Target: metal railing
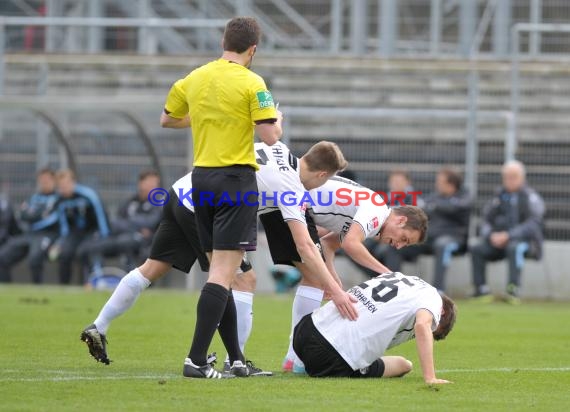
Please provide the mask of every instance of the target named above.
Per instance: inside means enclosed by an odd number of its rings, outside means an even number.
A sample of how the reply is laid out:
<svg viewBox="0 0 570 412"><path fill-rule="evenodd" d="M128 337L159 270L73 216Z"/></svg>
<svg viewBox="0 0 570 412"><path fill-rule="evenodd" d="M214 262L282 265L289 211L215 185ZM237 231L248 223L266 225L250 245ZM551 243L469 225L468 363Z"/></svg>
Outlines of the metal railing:
<svg viewBox="0 0 570 412"><path fill-rule="evenodd" d="M520 63L521 59L520 46L520 33L527 32L531 33L530 40L529 48L530 52L530 57L536 56L537 53L540 53L540 37L536 35L543 33L570 33L570 24L547 24L525 23L518 23L513 26L511 30L511 38L513 50L511 56L511 111L513 115L513 122L515 137L514 141L513 154L516 150L516 146L518 134L518 123L520 100ZM557 55L555 59L559 60L563 58L570 59L570 56L561 56Z"/></svg>
<svg viewBox="0 0 570 412"><path fill-rule="evenodd" d="M118 27L151 28L169 27L196 28L223 28L228 21L220 19L165 19L143 18L94 18L72 17L6 17L0 16L0 95L3 94L5 64L4 60L6 40L5 31L6 27L13 26L78 27Z"/></svg>

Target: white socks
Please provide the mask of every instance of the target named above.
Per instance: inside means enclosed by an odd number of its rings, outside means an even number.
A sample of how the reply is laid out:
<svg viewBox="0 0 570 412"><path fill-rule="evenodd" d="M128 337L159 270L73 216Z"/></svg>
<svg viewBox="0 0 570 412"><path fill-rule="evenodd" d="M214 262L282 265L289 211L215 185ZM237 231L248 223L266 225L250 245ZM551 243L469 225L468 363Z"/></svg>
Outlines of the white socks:
<svg viewBox="0 0 570 412"><path fill-rule="evenodd" d="M132 306L138 297L151 283L149 280L142 275L138 268L136 268L123 277L111 296L102 309L94 323L98 331L103 334L106 334L112 320L124 313Z"/></svg>
<svg viewBox="0 0 570 412"><path fill-rule="evenodd" d="M289 359L295 360L295 362L302 365L302 361L298 360L293 348L292 341L294 328L304 316L311 313L316 309L320 307L324 294L323 290L314 287L299 285L297 289L292 308L292 323L289 346L286 358Z"/></svg>
<svg viewBox="0 0 570 412"><path fill-rule="evenodd" d="M252 305L253 307L253 293L233 290L232 292L236 308L237 318L238 338L241 351L244 352L245 345L251 333L252 328L253 314Z"/></svg>
<svg viewBox="0 0 570 412"><path fill-rule="evenodd" d="M232 290L232 292L236 308L237 320L237 326L239 345L243 354L244 352L245 345L251 333L253 318L253 312L252 308L253 304L253 298L254 294L250 292L247 292ZM228 356L226 356L226 362L230 362Z"/></svg>

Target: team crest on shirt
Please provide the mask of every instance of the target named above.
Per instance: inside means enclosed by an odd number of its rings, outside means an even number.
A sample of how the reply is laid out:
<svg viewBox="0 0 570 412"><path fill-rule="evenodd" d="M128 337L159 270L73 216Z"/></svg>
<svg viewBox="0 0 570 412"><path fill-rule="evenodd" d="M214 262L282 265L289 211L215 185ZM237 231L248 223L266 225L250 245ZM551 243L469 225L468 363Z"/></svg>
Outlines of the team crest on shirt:
<svg viewBox="0 0 570 412"><path fill-rule="evenodd" d="M262 91L256 93L259 104L259 108L263 108L274 107L274 103L272 95L269 91Z"/></svg>
<svg viewBox="0 0 570 412"><path fill-rule="evenodd" d="M371 221L368 222L367 227L368 231L373 231L373 230L378 228L379 226L379 222L378 217L374 217Z"/></svg>

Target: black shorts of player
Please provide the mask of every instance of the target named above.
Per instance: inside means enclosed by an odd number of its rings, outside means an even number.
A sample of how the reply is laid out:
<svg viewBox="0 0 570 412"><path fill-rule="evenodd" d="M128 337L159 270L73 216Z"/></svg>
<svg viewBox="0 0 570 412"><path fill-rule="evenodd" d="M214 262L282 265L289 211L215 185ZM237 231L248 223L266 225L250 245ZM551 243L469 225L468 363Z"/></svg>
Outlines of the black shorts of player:
<svg viewBox="0 0 570 412"><path fill-rule="evenodd" d="M252 167L243 165L236 165L228 167L211 168L201 167L195 167L192 174L192 199L197 219L198 235L203 249L206 253L215 250L255 250L257 237L257 194L258 190L255 171Z"/></svg>
<svg viewBox="0 0 570 412"><path fill-rule="evenodd" d="M188 273L197 259L201 268L206 273L209 269L209 262L207 256L202 250L198 237L195 214L180 203L174 189L169 190L169 200L163 207L163 213L161 221L153 239L149 256L151 259L169 263L174 267L184 272ZM240 267L244 273L252 269L251 265L245 256Z"/></svg>
<svg viewBox="0 0 570 412"><path fill-rule="evenodd" d="M298 253L294 240L288 225L284 220L280 210L276 210L271 212L262 214L259 217L265 231L271 256L274 264L282 264L294 266L293 262L301 262L302 260ZM311 214L306 211L305 216L308 230L311 238L320 250L322 256L322 249L319 238L317 229Z"/></svg>
<svg viewBox="0 0 570 412"><path fill-rule="evenodd" d="M309 376L316 377L341 377L364 378L376 378L381 377L384 373L385 367L384 363L380 358L366 368L354 371L349 365L327 340L321 334L314 325L311 314L308 314L302 318L295 328L293 338L293 347L296 353L305 365L305 369Z"/></svg>

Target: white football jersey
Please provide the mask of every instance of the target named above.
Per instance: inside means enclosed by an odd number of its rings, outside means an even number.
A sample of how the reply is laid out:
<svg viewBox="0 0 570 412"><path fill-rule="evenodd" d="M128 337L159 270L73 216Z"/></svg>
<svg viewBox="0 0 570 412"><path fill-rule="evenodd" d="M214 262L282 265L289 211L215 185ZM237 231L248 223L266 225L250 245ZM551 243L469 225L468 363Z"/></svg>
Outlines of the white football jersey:
<svg viewBox="0 0 570 412"><path fill-rule="evenodd" d="M300 170L299 159L292 154L287 146L280 141L271 146L261 143L255 143L256 160L261 169L256 173L259 195L259 214L267 213L279 209L285 221L290 220L297 220L306 225L305 211L307 206L304 198L308 195L300 179Z"/></svg>
<svg viewBox="0 0 570 412"><path fill-rule="evenodd" d="M349 179L336 176L330 179L322 186L310 191L313 202L312 206L315 224L340 235L341 242L353 222L358 223L361 227L366 237L372 237L377 235L391 211L387 206L383 198L377 193Z"/></svg>
<svg viewBox="0 0 570 412"><path fill-rule="evenodd" d="M194 212L194 207L191 201L192 179L191 180L192 173L190 172L184 176L176 181L172 186L179 199L170 199L169 201L183 202L181 203L192 212Z"/></svg>
<svg viewBox="0 0 570 412"><path fill-rule="evenodd" d="M384 355L387 349L414 338L414 328L416 312L421 309L426 309L433 314L432 332L436 330L440 320L443 302L436 289L418 277L408 276L397 272L378 276L348 290L357 300L358 319L354 321L343 318L332 301L313 312L312 318L316 328L354 370L365 368Z"/></svg>
<svg viewBox="0 0 570 412"><path fill-rule="evenodd" d="M256 160L260 167L256 174L258 189L259 214L266 213L276 210L280 210L285 221L290 220L297 220L306 223L305 213L306 203L303 199L309 196L301 182L299 171L299 159L292 154L286 145L280 141L271 146L261 143L255 143ZM189 192L192 188L191 172L173 183L173 188L183 205L190 210L194 211Z"/></svg>

